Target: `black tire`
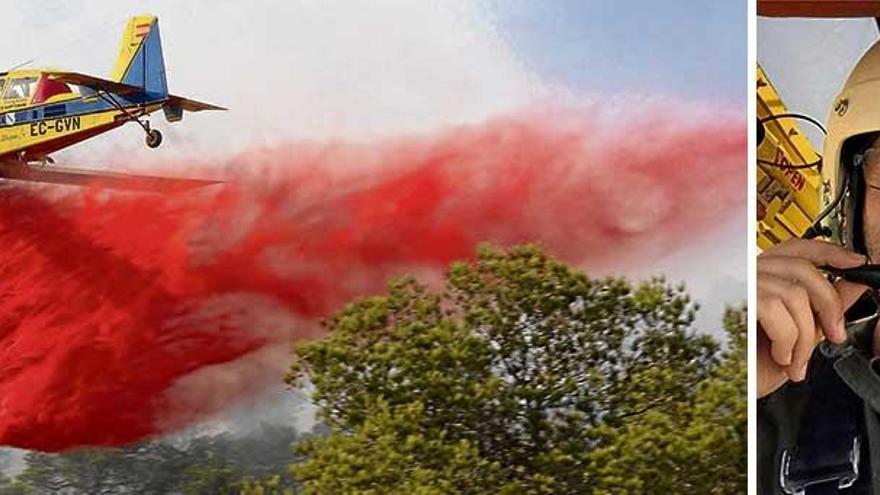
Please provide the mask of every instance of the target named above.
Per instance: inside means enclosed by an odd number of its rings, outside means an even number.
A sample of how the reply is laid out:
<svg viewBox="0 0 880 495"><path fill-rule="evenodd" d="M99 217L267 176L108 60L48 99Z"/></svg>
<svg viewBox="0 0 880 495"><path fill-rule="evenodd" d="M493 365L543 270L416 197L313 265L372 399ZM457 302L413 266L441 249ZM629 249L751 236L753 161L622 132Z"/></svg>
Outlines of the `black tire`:
<svg viewBox="0 0 880 495"><path fill-rule="evenodd" d="M145 140L146 145L150 148L157 148L161 145L163 138L162 134L156 129L151 129L147 134Z"/></svg>

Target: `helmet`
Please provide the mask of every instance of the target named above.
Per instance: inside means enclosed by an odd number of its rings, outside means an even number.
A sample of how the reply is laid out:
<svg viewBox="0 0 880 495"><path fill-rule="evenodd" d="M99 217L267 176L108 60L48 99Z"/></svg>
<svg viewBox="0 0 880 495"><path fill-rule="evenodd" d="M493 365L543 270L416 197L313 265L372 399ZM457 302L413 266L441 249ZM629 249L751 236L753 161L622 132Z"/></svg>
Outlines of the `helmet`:
<svg viewBox="0 0 880 495"><path fill-rule="evenodd" d="M831 237L841 244L861 253L866 252L862 228L862 211L864 203L865 187L862 154L880 133L880 41L866 52L854 67L840 92L833 101L827 121L828 131L824 145L822 164L824 216L827 212L825 225L830 228Z"/></svg>

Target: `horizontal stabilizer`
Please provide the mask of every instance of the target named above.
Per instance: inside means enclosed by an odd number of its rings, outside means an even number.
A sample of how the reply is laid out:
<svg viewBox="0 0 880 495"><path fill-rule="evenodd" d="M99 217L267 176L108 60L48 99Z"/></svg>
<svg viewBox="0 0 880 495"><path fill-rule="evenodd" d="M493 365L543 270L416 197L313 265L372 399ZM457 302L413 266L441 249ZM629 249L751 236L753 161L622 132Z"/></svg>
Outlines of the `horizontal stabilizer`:
<svg viewBox="0 0 880 495"><path fill-rule="evenodd" d="M171 95L168 102L171 106L176 107L189 112L195 112L207 110L215 110L226 111L226 108L207 103L197 101L185 98L179 96Z"/></svg>
<svg viewBox="0 0 880 495"><path fill-rule="evenodd" d="M221 183L222 181L140 175L86 169L50 166L35 166L11 162L9 163L0 163L0 179L7 179L34 182L60 184L80 186L91 186L134 191L157 192L179 192Z"/></svg>

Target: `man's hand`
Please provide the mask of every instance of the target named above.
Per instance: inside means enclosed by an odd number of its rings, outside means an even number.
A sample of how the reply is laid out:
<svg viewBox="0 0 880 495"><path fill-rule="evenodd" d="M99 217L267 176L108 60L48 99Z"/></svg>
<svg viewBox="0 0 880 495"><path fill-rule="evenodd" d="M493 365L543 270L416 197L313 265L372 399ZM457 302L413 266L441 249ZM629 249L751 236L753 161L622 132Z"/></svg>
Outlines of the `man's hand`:
<svg viewBox="0 0 880 495"><path fill-rule="evenodd" d="M867 287L842 281L832 285L816 267L826 265L842 268L854 267L865 263L865 257L824 241L793 239L780 244L762 253L757 260L757 286L758 354L757 358L758 376L758 396L762 397L776 390L788 380L801 381L805 378L809 360L815 346L824 338L835 343L845 342L844 311L863 294Z"/></svg>

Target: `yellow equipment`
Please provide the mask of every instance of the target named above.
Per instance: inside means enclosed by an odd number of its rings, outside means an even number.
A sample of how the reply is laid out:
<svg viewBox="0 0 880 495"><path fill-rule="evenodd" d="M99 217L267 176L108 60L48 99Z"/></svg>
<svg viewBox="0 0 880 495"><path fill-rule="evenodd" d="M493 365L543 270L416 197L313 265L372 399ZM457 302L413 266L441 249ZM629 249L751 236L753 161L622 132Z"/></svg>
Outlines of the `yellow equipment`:
<svg viewBox="0 0 880 495"><path fill-rule="evenodd" d="M788 111L763 69L759 66L757 70L757 117L762 123L765 135L757 150L757 241L759 249L764 250L789 238L802 236L816 219L822 206L822 178L817 163L820 158L794 119L780 116L787 115Z"/></svg>

